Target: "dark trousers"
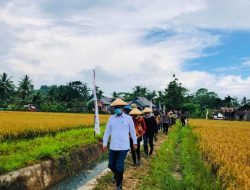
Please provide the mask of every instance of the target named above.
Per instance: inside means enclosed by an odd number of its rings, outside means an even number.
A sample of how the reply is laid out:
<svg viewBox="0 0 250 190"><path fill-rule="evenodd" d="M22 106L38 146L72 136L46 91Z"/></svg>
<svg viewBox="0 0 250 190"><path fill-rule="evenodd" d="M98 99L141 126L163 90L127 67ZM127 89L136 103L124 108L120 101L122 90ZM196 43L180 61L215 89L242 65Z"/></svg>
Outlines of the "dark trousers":
<svg viewBox="0 0 250 190"><path fill-rule="evenodd" d="M182 126L185 126L186 124L185 119L182 118L181 120Z"/></svg>
<svg viewBox="0 0 250 190"><path fill-rule="evenodd" d="M168 129L170 124L168 123L163 123L163 134L164 132L167 136L168 132Z"/></svg>
<svg viewBox="0 0 250 190"><path fill-rule="evenodd" d="M116 184L118 188L121 184L122 184L124 168L124 161L127 155L128 151L129 150L122 150L118 151L110 150L109 153L109 162L108 167L113 171L115 179L116 179Z"/></svg>
<svg viewBox="0 0 250 190"><path fill-rule="evenodd" d="M153 138L155 136L151 135L143 135L144 150L144 151L147 157L148 155L148 142L150 146L150 150L149 154L151 155L152 154L154 149Z"/></svg>
<svg viewBox="0 0 250 190"><path fill-rule="evenodd" d="M158 131L162 130L162 124L160 124L162 123L158 124Z"/></svg>
<svg viewBox="0 0 250 190"><path fill-rule="evenodd" d="M136 164L136 156L138 161L139 159L140 161L140 144L142 140L142 137L138 137L140 138L137 138L137 148L135 151L133 148L133 141L131 137L130 140L130 144L132 157L133 163Z"/></svg>
<svg viewBox="0 0 250 190"><path fill-rule="evenodd" d="M161 122L158 126L158 129L161 130L163 129L163 124Z"/></svg>

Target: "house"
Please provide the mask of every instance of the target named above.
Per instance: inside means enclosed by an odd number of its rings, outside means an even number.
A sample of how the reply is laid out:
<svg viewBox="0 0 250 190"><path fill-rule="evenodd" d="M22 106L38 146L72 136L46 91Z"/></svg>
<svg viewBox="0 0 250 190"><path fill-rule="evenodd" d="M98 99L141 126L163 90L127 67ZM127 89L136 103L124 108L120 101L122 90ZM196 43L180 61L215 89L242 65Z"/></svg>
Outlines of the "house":
<svg viewBox="0 0 250 190"><path fill-rule="evenodd" d="M113 100L114 99L105 96L104 97L99 100L101 101L98 101L98 105L101 111L108 112L110 111L110 105Z"/></svg>
<svg viewBox="0 0 250 190"><path fill-rule="evenodd" d="M110 112L110 105L113 100L111 100L113 99L105 96L103 97L99 100L99 99L97 100L98 108L99 111L108 112ZM92 109L90 110L94 111L94 98L92 98L92 99L88 101L88 105L89 109Z"/></svg>
<svg viewBox="0 0 250 190"><path fill-rule="evenodd" d="M246 105L242 106L233 112L233 113L234 117L233 115L234 120L237 120L250 121L250 104L244 104Z"/></svg>
<svg viewBox="0 0 250 190"><path fill-rule="evenodd" d="M129 105L134 104L136 104L139 109L142 110L146 107L150 107L150 102L147 98L141 97L137 97L128 102ZM157 106L156 105L152 103L152 107L153 109L157 109Z"/></svg>
<svg viewBox="0 0 250 190"><path fill-rule="evenodd" d="M235 110L235 108L223 107L222 107L218 110L218 114L219 113L223 114L225 120L226 119L232 119L233 118L233 114Z"/></svg>

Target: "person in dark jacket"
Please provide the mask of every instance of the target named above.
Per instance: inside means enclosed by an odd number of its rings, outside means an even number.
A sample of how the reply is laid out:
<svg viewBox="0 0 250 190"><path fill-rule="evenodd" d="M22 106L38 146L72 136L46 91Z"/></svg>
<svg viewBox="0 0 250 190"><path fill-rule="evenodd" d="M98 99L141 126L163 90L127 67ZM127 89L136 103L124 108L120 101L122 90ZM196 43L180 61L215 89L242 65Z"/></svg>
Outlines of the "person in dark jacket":
<svg viewBox="0 0 250 190"><path fill-rule="evenodd" d="M154 149L154 144L153 140L154 136L157 132L157 123L154 117L154 116L149 115L152 113L152 110L148 107L143 110L143 113L145 113L144 119L146 126L146 130L144 136L143 134L144 151L147 158L148 158L148 156L152 154ZM148 142L150 146L150 150L148 153Z"/></svg>
<svg viewBox="0 0 250 190"><path fill-rule="evenodd" d="M186 126L187 124L188 116L187 118L187 113L183 112L181 116L181 120L182 126Z"/></svg>
<svg viewBox="0 0 250 190"><path fill-rule="evenodd" d="M163 129L163 133L167 135L168 134L168 130L171 122L171 119L169 115L169 112L167 112L163 115L162 119Z"/></svg>

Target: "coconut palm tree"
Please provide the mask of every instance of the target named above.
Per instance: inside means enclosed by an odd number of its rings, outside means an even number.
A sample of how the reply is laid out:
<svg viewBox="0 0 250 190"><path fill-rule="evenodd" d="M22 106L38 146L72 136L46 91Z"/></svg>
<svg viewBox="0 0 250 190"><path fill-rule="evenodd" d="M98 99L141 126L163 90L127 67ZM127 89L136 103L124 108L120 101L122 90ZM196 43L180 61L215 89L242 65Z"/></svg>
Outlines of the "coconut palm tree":
<svg viewBox="0 0 250 190"><path fill-rule="evenodd" d="M22 78L20 82L19 80L19 85L18 90L21 94L21 96L22 100L26 100L24 99L29 95L30 95L33 90L33 86L32 81L29 77L28 75L25 75L23 79Z"/></svg>
<svg viewBox="0 0 250 190"><path fill-rule="evenodd" d="M114 98L114 99L118 97L118 93L114 91L115 92L112 92L111 96L112 94L112 98Z"/></svg>
<svg viewBox="0 0 250 190"><path fill-rule="evenodd" d="M9 77L9 79L6 73L4 73L0 75L0 98L1 100L5 100L6 98L10 97L13 92L15 88L14 83L13 85L13 81L11 81L11 78L13 77Z"/></svg>
<svg viewBox="0 0 250 190"><path fill-rule="evenodd" d="M36 108L40 109L40 107L42 100L42 95L40 91L37 91L36 94L33 95L32 102L36 107Z"/></svg>

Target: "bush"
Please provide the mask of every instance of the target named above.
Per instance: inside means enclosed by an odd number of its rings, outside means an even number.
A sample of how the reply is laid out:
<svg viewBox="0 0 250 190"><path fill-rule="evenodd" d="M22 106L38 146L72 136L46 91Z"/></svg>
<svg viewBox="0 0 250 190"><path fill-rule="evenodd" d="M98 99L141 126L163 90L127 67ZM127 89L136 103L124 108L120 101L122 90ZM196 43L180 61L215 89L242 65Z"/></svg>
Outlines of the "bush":
<svg viewBox="0 0 250 190"><path fill-rule="evenodd" d="M46 112L65 112L66 108L65 107L62 103L51 102L49 103L45 103L41 104L41 111Z"/></svg>

